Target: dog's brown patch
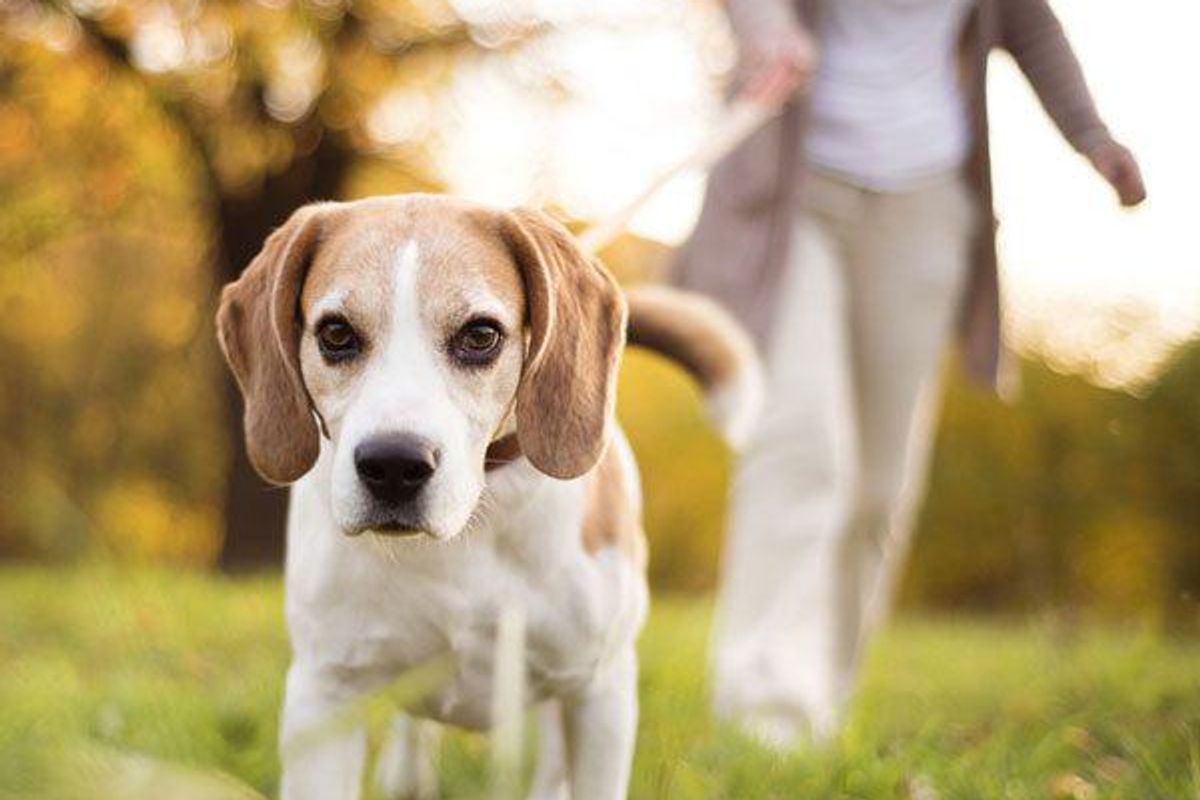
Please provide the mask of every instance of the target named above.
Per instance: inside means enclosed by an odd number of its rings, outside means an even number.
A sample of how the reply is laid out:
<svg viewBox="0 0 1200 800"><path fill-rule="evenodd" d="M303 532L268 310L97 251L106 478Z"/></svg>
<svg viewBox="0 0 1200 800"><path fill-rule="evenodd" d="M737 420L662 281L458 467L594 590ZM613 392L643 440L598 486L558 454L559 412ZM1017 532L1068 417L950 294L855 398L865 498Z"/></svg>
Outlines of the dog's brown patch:
<svg viewBox="0 0 1200 800"><path fill-rule="evenodd" d="M595 466L605 449L614 415L616 378L625 335L626 310L623 296L613 277L602 266L582 252L569 232L560 224L541 212L518 210L501 217L500 235L505 239L523 279L529 318L529 351L517 397L518 434L523 452L539 470L554 477L568 479L582 476Z"/></svg>
<svg viewBox="0 0 1200 800"><path fill-rule="evenodd" d="M615 548L629 559L640 569L644 569L647 558L647 549L640 517L640 509L635 506L632 481L616 447L611 445L587 479L582 535L585 551L593 554L608 548Z"/></svg>
<svg viewBox="0 0 1200 800"><path fill-rule="evenodd" d="M244 424L248 456L255 469L267 480L281 485L297 479L311 467L319 451L318 431L309 409L309 398L301 375L298 332L295 316L296 304L311 261L318 248L330 206L319 204L302 208L268 238L264 246L237 281L224 287L217 317L218 340L244 397Z"/></svg>

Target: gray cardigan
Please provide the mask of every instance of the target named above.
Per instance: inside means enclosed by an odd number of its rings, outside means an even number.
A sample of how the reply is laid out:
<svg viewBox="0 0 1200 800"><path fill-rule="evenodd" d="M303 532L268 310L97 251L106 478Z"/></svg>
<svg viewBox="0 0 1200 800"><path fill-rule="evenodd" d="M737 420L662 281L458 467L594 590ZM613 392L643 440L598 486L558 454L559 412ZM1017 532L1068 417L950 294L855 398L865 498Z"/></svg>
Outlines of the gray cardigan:
<svg viewBox="0 0 1200 800"><path fill-rule="evenodd" d="M999 295L987 130L986 83L987 56L994 46L1010 52L1060 131L1076 150L1083 152L1110 139L1059 21L1045 0L979 0L962 31L960 61L973 123L973 149L964 170L980 206L982 223L974 236L970 277L961 302L959 334L968 374L995 385L1001 350ZM788 251L793 212L799 190L806 110L803 100L797 100L713 169L698 226L674 265L674 279L680 286L709 294L725 304L763 343L771 327L778 279ZM816 32L822 0L728 0L728 13L736 36L743 47L801 19Z"/></svg>

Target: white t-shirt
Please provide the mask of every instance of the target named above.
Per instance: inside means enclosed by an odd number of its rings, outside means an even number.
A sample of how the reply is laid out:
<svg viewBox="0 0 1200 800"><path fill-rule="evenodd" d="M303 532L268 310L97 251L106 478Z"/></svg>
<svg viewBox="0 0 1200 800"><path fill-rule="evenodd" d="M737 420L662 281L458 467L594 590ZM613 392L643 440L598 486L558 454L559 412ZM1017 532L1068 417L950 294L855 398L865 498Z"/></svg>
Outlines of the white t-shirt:
<svg viewBox="0 0 1200 800"><path fill-rule="evenodd" d="M961 167L969 151L971 131L957 64L958 41L973 0L832 0L823 5L820 59L811 90L811 116L807 138L807 162L865 188L880 191L902 191Z"/></svg>

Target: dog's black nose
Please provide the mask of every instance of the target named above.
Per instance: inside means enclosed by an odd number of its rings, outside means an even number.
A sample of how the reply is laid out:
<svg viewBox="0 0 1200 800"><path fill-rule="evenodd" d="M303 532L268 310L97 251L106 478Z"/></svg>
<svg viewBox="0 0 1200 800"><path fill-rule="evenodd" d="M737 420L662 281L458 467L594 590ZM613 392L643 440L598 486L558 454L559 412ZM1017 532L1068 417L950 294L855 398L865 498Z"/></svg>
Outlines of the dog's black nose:
<svg viewBox="0 0 1200 800"><path fill-rule="evenodd" d="M394 434L369 439L359 444L354 451L355 466L360 479L372 496L381 501L394 504L411 500L430 479L438 465L438 452L430 443L419 437L408 434Z"/></svg>

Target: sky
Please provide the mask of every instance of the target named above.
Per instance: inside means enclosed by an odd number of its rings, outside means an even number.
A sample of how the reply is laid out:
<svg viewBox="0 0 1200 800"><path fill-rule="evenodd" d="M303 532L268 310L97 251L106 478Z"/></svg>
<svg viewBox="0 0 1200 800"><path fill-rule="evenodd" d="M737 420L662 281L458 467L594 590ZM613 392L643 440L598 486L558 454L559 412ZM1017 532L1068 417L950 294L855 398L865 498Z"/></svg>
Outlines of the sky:
<svg viewBox="0 0 1200 800"><path fill-rule="evenodd" d="M1062 370L1082 372L1101 384L1135 386L1151 377L1175 344L1200 331L1200 241L1193 188L1200 180L1200 105L1186 100L1200 74L1200 49L1190 41L1200 27L1200 4L1189 0L1054 0L1104 115L1117 137L1138 154L1151 197L1138 211L1120 210L1108 188L1058 136L1009 58L994 55L989 95L1000 246L1010 343L1022 351L1036 350ZM580 218L597 218L616 210L653 178L685 156L713 129L721 110L721 77L733 63L734 49L716 0L607 0L605 4L527 0L536 13L550 15L558 30L517 59L484 61L459 73L452 97L457 133L448 136L444 164L452 190L493 203L551 203ZM671 244L679 243L693 227L702 197L704 176L691 173L665 188L632 223L633 232ZM488 12L480 0L457 0L456 9L468 17Z"/></svg>

